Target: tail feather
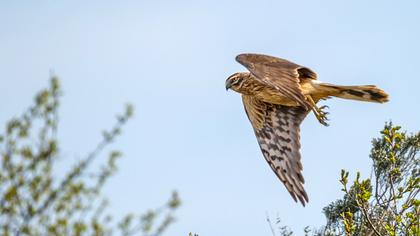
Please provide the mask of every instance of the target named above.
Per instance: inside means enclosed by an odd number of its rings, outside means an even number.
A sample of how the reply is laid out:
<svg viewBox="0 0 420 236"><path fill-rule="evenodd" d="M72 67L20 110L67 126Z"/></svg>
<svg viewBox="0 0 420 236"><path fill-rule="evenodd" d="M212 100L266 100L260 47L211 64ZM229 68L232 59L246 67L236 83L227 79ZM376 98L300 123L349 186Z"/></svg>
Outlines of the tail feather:
<svg viewBox="0 0 420 236"><path fill-rule="evenodd" d="M385 103L390 99L387 93L373 85L351 86L342 86L330 84L322 83L319 85L324 92L328 94L328 96L333 96L345 99L357 100L362 101L381 103Z"/></svg>

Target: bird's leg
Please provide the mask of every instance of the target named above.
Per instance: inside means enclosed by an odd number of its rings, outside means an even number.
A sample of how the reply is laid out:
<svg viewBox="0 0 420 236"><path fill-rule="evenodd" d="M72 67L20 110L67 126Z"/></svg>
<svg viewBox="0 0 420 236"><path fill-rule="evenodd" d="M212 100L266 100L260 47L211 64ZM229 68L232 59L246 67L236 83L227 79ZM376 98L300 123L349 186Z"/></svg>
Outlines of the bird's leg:
<svg viewBox="0 0 420 236"><path fill-rule="evenodd" d="M312 110L314 114L320 123L325 126L329 126L329 124L327 122L328 119L326 115L330 113L323 111L329 107L324 105L325 106L317 107L317 106L313 99L309 94L307 97L308 101L312 104Z"/></svg>

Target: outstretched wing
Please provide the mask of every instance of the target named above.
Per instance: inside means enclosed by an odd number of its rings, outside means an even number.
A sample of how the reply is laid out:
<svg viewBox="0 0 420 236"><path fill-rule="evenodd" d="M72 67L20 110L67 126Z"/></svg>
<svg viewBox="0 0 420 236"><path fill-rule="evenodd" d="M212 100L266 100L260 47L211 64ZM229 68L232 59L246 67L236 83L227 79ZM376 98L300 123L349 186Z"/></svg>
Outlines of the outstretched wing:
<svg viewBox="0 0 420 236"><path fill-rule="evenodd" d="M283 95L296 102L308 110L311 108L311 103L308 102L303 94L299 83L301 79L316 79L316 73L309 69L286 60L270 56L257 54L241 54L236 57L237 61L244 66L259 80L268 86L276 89Z"/></svg>
<svg viewBox="0 0 420 236"><path fill-rule="evenodd" d="M250 96L243 95L242 97L245 109L249 119L254 129L259 145L266 160L272 169L285 186L295 201L299 200L304 206L308 199L307 194L303 186L304 180L302 173L301 155L299 151L300 147L299 128L300 124L308 112L302 107L290 107L266 103L258 100Z"/></svg>

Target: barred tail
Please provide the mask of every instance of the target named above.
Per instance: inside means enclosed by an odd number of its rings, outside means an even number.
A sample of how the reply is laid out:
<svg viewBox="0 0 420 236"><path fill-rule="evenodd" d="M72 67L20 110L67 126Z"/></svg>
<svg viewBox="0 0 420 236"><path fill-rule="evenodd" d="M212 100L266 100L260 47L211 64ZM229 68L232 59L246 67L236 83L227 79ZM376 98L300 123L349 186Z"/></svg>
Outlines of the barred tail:
<svg viewBox="0 0 420 236"><path fill-rule="evenodd" d="M320 83L319 86L322 90L328 94L328 96L333 96L345 99L357 100L362 101L382 103L387 102L389 99L387 93L373 85L353 86L342 86L324 83Z"/></svg>

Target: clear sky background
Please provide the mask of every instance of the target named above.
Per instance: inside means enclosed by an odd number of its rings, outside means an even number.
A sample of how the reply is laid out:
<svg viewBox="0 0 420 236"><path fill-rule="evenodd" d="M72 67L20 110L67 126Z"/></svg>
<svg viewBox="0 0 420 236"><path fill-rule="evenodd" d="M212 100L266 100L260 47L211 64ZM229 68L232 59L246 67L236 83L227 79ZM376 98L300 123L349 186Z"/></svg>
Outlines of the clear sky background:
<svg viewBox="0 0 420 236"><path fill-rule="evenodd" d="M101 137L101 131L113 123L115 113L122 111L124 103L131 102L135 107L135 115L113 147L119 148L125 154L119 163L119 171L105 188L111 202L110 210L117 216L129 211L141 212L165 202L173 189L177 189L184 203L178 214L178 221L165 235L186 235L191 231L204 236L233 235L271 235L266 219L266 213L274 217L278 214L283 223L298 231L307 226L318 226L325 223L322 208L342 195L338 181L340 170L344 168L354 174L359 169L365 178L370 176L370 141L390 118L410 131L419 130L420 6L419 1L335 1L272 1L0 1L0 124L20 113L30 104L35 93L48 84L50 69L61 78L64 92L60 114L60 128L61 150L64 161L76 160L91 149ZM224 81L232 73L245 70L233 58L242 52L258 52L286 58L317 71L320 80L340 84L376 84L390 94L391 102L382 105L332 99L323 103L330 105L330 127L322 127L311 114L303 123L301 133L304 174L310 201L306 208L295 203L264 160L244 111L239 94L225 91Z"/></svg>

